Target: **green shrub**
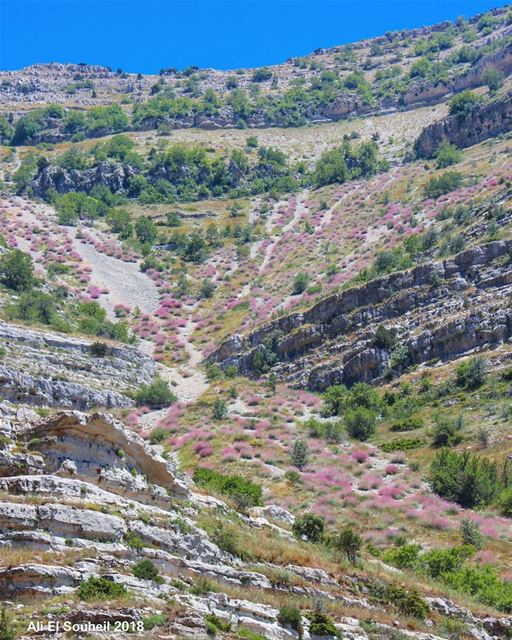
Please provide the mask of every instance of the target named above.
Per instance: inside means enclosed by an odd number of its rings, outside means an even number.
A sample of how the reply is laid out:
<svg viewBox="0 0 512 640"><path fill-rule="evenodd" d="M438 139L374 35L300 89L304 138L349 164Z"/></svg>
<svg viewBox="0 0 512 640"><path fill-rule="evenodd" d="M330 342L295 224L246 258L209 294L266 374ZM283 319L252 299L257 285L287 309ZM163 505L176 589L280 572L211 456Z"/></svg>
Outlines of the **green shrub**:
<svg viewBox="0 0 512 640"><path fill-rule="evenodd" d="M443 575L443 581L452 588L460 592L470 595L479 601L506 613L512 613L512 584L509 582L502 582L497 575L494 569L488 565L481 566L469 565L464 565L459 570L447 573Z"/></svg>
<svg viewBox="0 0 512 640"><path fill-rule="evenodd" d="M450 501L458 502L461 506L469 508L491 504L498 496L502 488L502 482L499 476L496 464L477 456L472 456L469 452L457 453L444 448L437 453L431 465L430 478L432 488L436 493Z"/></svg>
<svg viewBox="0 0 512 640"><path fill-rule="evenodd" d="M319 542L323 538L325 525L323 517L310 513L305 513L305 514L297 516L293 525L292 530L295 536L299 539L305 539L310 542Z"/></svg>
<svg viewBox="0 0 512 640"><path fill-rule="evenodd" d="M347 431L350 436L361 441L366 441L369 437L375 433L376 427L376 417L373 411L362 407L355 408L357 409L348 410L345 414L344 418Z"/></svg>
<svg viewBox="0 0 512 640"><path fill-rule="evenodd" d="M501 515L511 518L512 516L512 487L509 487L501 492L498 505Z"/></svg>
<svg viewBox="0 0 512 640"><path fill-rule="evenodd" d="M0 615L0 640L16 640L17 634L12 624L11 619L7 611L6 606L3 606Z"/></svg>
<svg viewBox="0 0 512 640"><path fill-rule="evenodd" d="M292 295L298 295L304 292L308 286L310 280L310 276L304 272L300 272L295 275L293 282L292 291Z"/></svg>
<svg viewBox="0 0 512 640"><path fill-rule="evenodd" d="M465 117L481 104L482 100L482 97L470 91L463 91L452 98L449 103L449 111L450 115L456 115L460 117Z"/></svg>
<svg viewBox="0 0 512 640"><path fill-rule="evenodd" d="M162 428L156 428L151 431L150 437L150 443L153 445L162 444L168 436L168 431Z"/></svg>
<svg viewBox="0 0 512 640"><path fill-rule="evenodd" d="M464 545L471 545L478 549L480 549L483 545L483 539L478 522L468 517L464 517L460 522L459 531Z"/></svg>
<svg viewBox="0 0 512 640"><path fill-rule="evenodd" d="M231 631L231 623L229 620L227 621L212 613L205 615L205 621L214 627L216 631L227 632Z"/></svg>
<svg viewBox="0 0 512 640"><path fill-rule="evenodd" d="M160 626L164 626L167 620L166 614L152 614L143 618L144 630L150 630L156 627Z"/></svg>
<svg viewBox="0 0 512 640"><path fill-rule="evenodd" d="M88 601L89 600L102 600L127 596L126 588L122 585L102 577L89 577L86 581L81 583L78 589L77 593L80 600Z"/></svg>
<svg viewBox="0 0 512 640"><path fill-rule="evenodd" d="M395 432L405 432L415 430L423 427L424 423L422 418L418 416L411 416L406 418L405 418L391 424L390 431Z"/></svg>
<svg viewBox="0 0 512 640"><path fill-rule="evenodd" d="M135 397L136 401L139 406L146 405L153 409L157 409L165 407L175 402L177 398L171 391L167 382L157 375L149 385L141 385Z"/></svg>
<svg viewBox="0 0 512 640"><path fill-rule="evenodd" d="M432 549L421 556L421 565L423 569L430 577L439 578L447 574L458 570L463 564L467 558L474 550L471 547L465 546L463 547L454 547L450 549Z"/></svg>
<svg viewBox="0 0 512 640"><path fill-rule="evenodd" d="M306 441L299 439L294 442L291 454L291 458L293 465L297 467L300 471L301 470L308 465L310 452L309 447Z"/></svg>
<svg viewBox="0 0 512 640"><path fill-rule="evenodd" d="M141 549L144 547L144 543L141 537L139 537L134 531L128 531L123 537L125 544L129 547L133 549Z"/></svg>
<svg viewBox="0 0 512 640"><path fill-rule="evenodd" d="M437 167L440 168L445 168L454 164L457 164L461 159L461 154L455 145L451 144L447 141L443 141L439 146L436 153Z"/></svg>
<svg viewBox="0 0 512 640"><path fill-rule="evenodd" d="M3 285L8 288L18 292L27 291L33 286L34 282L33 269L32 260L30 256L17 249L6 251L0 258L0 279Z"/></svg>
<svg viewBox="0 0 512 640"><path fill-rule="evenodd" d="M148 559L144 559L136 564L133 569L133 575L139 579L150 580L159 583L163 583L164 579L159 575L159 571L152 561Z"/></svg>
<svg viewBox="0 0 512 640"><path fill-rule="evenodd" d="M436 415L434 419L435 423L433 429L433 435L432 444L436 447L454 446L462 441L462 436L461 431L463 427L462 415L457 418L453 418L443 415Z"/></svg>
<svg viewBox="0 0 512 640"><path fill-rule="evenodd" d="M487 373L487 362L483 356L477 356L470 359L459 363L456 368L456 384L471 390L478 388L484 383Z"/></svg>
<svg viewBox="0 0 512 640"><path fill-rule="evenodd" d="M283 626L288 627L300 633L302 628L301 621L301 614L300 609L292 605L285 605L280 608L278 616L278 622Z"/></svg>
<svg viewBox="0 0 512 640"><path fill-rule="evenodd" d="M222 398L218 397L214 399L212 414L213 419L217 421L224 420L227 416L228 411L226 402Z"/></svg>
<svg viewBox="0 0 512 640"><path fill-rule="evenodd" d="M421 548L420 545L414 544L406 544L397 548L393 548L386 550L382 556L383 561L393 565L401 569L409 568L413 568L418 564L419 553Z"/></svg>
<svg viewBox="0 0 512 640"><path fill-rule="evenodd" d="M413 617L422 620L426 618L429 613L429 607L415 590L408 591L401 587L389 587L388 593L389 601L404 615Z"/></svg>
<svg viewBox="0 0 512 640"><path fill-rule="evenodd" d="M107 353L108 345L103 342L95 342L91 344L90 351L92 356L97 357L105 357L106 353Z"/></svg>
<svg viewBox="0 0 512 640"><path fill-rule="evenodd" d="M259 634L247 629L240 629L237 634L237 638L241 640L266 640L265 637Z"/></svg>
<svg viewBox="0 0 512 640"><path fill-rule="evenodd" d="M438 176L432 176L426 184L424 190L424 197L436 199L460 187L462 180L462 174L455 171L448 171Z"/></svg>
<svg viewBox="0 0 512 640"><path fill-rule="evenodd" d="M263 496L262 486L240 476L223 474L207 468L199 467L195 470L193 477L195 483L199 485L206 486L219 492L235 498L240 495L247 499L252 506L260 506L262 503L262 494Z"/></svg>
<svg viewBox="0 0 512 640"><path fill-rule="evenodd" d="M398 440L394 440L391 442L385 442L379 446L385 453L392 453L395 451L411 451L414 449L418 449L426 444L425 441L420 438L399 438Z"/></svg>
<svg viewBox="0 0 512 640"><path fill-rule="evenodd" d="M321 611L317 610L307 616L310 621L309 629L309 633L314 636L333 636L338 637L338 633L333 621L331 618Z"/></svg>
<svg viewBox="0 0 512 640"><path fill-rule="evenodd" d="M345 555L351 564L355 564L362 545L362 537L350 527L347 527L341 531L333 538L333 546L339 551L345 554Z"/></svg>

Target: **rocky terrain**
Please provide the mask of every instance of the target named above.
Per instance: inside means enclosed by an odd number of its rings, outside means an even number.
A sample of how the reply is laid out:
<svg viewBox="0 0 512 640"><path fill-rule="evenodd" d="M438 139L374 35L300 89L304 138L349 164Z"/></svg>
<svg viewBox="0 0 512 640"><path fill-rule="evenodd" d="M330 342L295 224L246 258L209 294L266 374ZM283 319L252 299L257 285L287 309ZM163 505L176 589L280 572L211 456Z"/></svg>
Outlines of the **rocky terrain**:
<svg viewBox="0 0 512 640"><path fill-rule="evenodd" d="M339 638L350 640L499 640L512 634L512 398L511 13L506 7L473 17L326 49L267 68L226 71L165 68L154 77L85 64L50 64L0 72L0 638L136 638L264 640Z"/></svg>

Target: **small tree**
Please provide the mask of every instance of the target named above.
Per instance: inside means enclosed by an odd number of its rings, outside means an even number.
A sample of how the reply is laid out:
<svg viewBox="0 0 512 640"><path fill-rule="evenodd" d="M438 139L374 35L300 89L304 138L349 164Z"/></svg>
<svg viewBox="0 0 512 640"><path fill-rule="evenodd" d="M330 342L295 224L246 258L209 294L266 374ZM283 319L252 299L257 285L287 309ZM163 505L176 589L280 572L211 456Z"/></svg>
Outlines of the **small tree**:
<svg viewBox="0 0 512 640"><path fill-rule="evenodd" d="M141 385L136 395L136 401L138 405L147 405L150 407L155 409L162 408L171 404L177 400L177 398L171 391L167 382L159 376L156 376L150 385Z"/></svg>
<svg viewBox="0 0 512 640"><path fill-rule="evenodd" d="M363 441L365 441L375 432L376 426L376 417L373 411L363 407L358 407L345 413L345 422L348 434L353 438Z"/></svg>
<svg viewBox="0 0 512 640"><path fill-rule="evenodd" d="M290 605L284 605L279 609L278 622L283 626L287 626L291 628L299 633L301 632L301 614L300 609L294 606Z"/></svg>
<svg viewBox="0 0 512 640"><path fill-rule="evenodd" d="M438 168L445 168L461 161L461 154L455 145L451 144L447 141L443 141L439 146L436 153L437 164Z"/></svg>
<svg viewBox="0 0 512 640"><path fill-rule="evenodd" d="M294 535L299 539L305 539L310 542L319 542L323 537L325 525L324 524L324 519L320 516L311 513L307 513L296 518L292 528Z"/></svg>
<svg viewBox="0 0 512 640"><path fill-rule="evenodd" d="M484 80L488 87L490 91L496 91L502 86L503 82L503 73L497 69L493 68L488 68L484 74Z"/></svg>
<svg viewBox="0 0 512 640"><path fill-rule="evenodd" d="M219 421L225 419L227 415L227 406L224 400L220 398L216 398L214 402L213 407L212 415L213 419Z"/></svg>
<svg viewBox="0 0 512 640"><path fill-rule="evenodd" d="M164 579L159 575L159 570L150 559L146 559L139 562L134 566L133 571L133 575L137 578L145 580L150 580L159 583L163 583Z"/></svg>
<svg viewBox="0 0 512 640"><path fill-rule="evenodd" d="M475 389L481 386L485 380L487 372L487 362L483 356L477 356L469 360L459 363L456 368L456 383L460 386L469 389Z"/></svg>
<svg viewBox="0 0 512 640"><path fill-rule="evenodd" d="M28 290L32 287L34 282L32 260L30 256L17 249L5 252L0 259L0 277L3 284L8 288L17 291L24 291Z"/></svg>
<svg viewBox="0 0 512 640"><path fill-rule="evenodd" d="M303 440L296 440L294 443L291 456L293 465L301 470L308 465L310 451L307 442Z"/></svg>
<svg viewBox="0 0 512 640"><path fill-rule="evenodd" d="M15 640L16 636L16 633L12 625L10 617L7 612L7 608L4 606L1 611L0 618L0 640Z"/></svg>
<svg viewBox="0 0 512 640"><path fill-rule="evenodd" d="M359 534L349 527L346 527L335 536L333 543L334 547L339 551L345 554L351 564L355 564L362 545L362 539Z"/></svg>
<svg viewBox="0 0 512 640"><path fill-rule="evenodd" d="M138 219L135 224L135 229L136 235L140 242L152 244L155 240L157 234L155 225L152 219L146 216Z"/></svg>
<svg viewBox="0 0 512 640"><path fill-rule="evenodd" d="M294 295L299 295L305 291L310 281L310 276L304 272L300 272L295 275L293 282L292 293Z"/></svg>
<svg viewBox="0 0 512 640"><path fill-rule="evenodd" d="M449 111L450 115L455 115L463 117L466 116L481 103L481 97L468 90L455 95L450 101L449 106Z"/></svg>
<svg viewBox="0 0 512 640"><path fill-rule="evenodd" d="M506 517L512 518L512 486L502 491L499 498L499 510L502 515Z"/></svg>
<svg viewBox="0 0 512 640"><path fill-rule="evenodd" d="M459 530L462 540L465 545L472 545L478 549L480 549L483 545L483 537L480 531L479 524L474 520L468 517L466 517L461 520Z"/></svg>
<svg viewBox="0 0 512 640"><path fill-rule="evenodd" d="M208 299L212 298L215 290L215 285L212 281L205 277L201 285L199 292L199 297L204 299Z"/></svg>

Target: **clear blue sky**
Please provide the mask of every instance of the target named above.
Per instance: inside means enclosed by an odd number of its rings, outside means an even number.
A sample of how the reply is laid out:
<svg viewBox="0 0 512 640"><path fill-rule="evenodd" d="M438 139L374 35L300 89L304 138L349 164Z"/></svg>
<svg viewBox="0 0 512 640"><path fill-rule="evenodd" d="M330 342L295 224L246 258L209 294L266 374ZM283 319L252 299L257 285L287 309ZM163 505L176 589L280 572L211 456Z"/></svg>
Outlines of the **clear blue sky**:
<svg viewBox="0 0 512 640"><path fill-rule="evenodd" d="M160 0L0 0L0 69L16 69L37 62L82 62L102 64L132 72L154 73L165 67L182 68L191 64L225 69L279 63L292 56L303 55L317 49L382 34L386 31L422 26L462 15L469 16L507 3L499 0Z"/></svg>

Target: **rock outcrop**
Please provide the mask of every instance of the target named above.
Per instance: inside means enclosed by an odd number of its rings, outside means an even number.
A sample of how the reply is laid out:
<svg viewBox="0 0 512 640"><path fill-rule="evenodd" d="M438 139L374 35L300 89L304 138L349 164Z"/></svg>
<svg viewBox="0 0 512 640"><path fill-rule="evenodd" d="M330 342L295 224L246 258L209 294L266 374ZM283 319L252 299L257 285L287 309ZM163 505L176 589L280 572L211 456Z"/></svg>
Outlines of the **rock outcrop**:
<svg viewBox="0 0 512 640"><path fill-rule="evenodd" d="M405 368L435 359L448 360L472 351L502 343L512 337L512 314L507 301L512 281L512 268L507 257L512 248L512 240L487 243L463 252L444 262L423 264L408 271L394 273L371 281L367 284L327 297L303 313L293 313L265 325L247 336L233 336L211 353L207 361L218 363L223 367L236 366L241 373L256 374L267 361L278 361L272 369L280 378L314 390L322 390L333 384L353 384L359 381L372 382L392 370L399 372ZM397 338L392 344L381 344L376 329L382 324Z"/></svg>
<svg viewBox="0 0 512 640"><path fill-rule="evenodd" d="M129 165L104 160L94 167L80 170L76 169L69 169L56 165L50 165L42 169L30 184L33 193L40 197L45 197L51 191L63 194L73 191L78 191L89 193L95 186L104 186L114 193L127 193L130 180L138 172Z"/></svg>
<svg viewBox="0 0 512 640"><path fill-rule="evenodd" d="M478 107L467 114L457 114L427 126L420 135L415 145L415 153L420 157L430 158L434 156L439 146L444 140L461 148L471 146L487 139L501 135L508 132L512 129L512 94L508 94L503 98Z"/></svg>
<svg viewBox="0 0 512 640"><path fill-rule="evenodd" d="M0 372L0 392L5 399L17 403L84 410L94 407L116 408L133 406L133 401L130 395L140 384L150 382L154 374L154 362L134 347L104 342L104 355L98 357L94 349L94 341L46 331L36 331L0 321L0 345L4 351Z"/></svg>

